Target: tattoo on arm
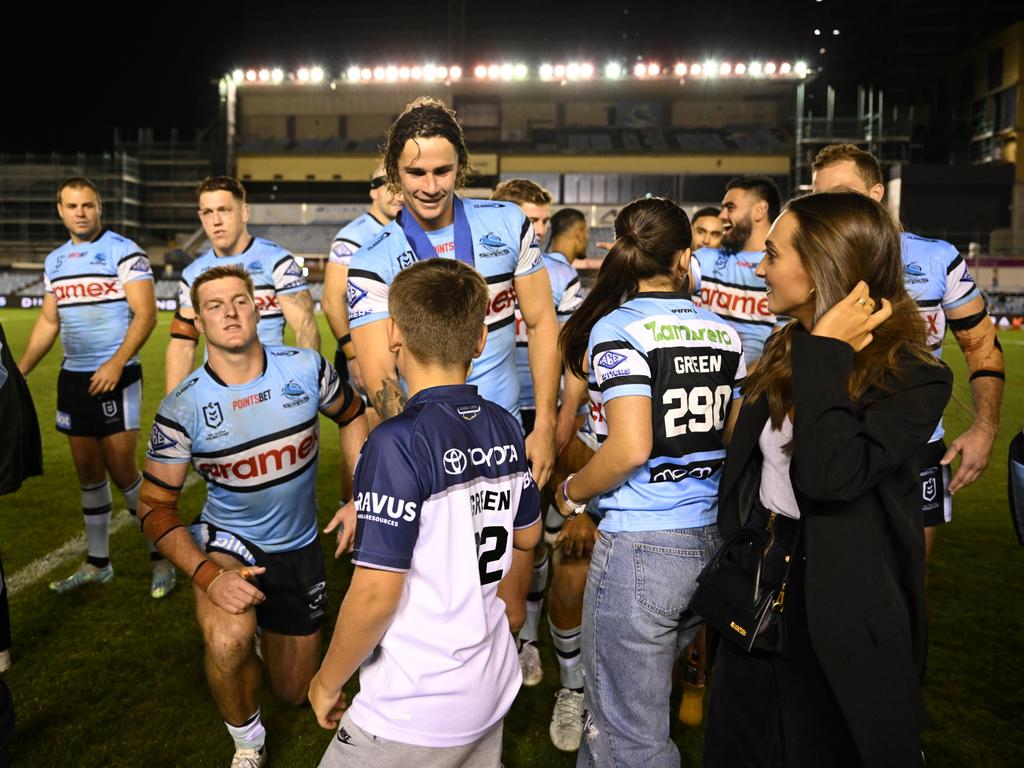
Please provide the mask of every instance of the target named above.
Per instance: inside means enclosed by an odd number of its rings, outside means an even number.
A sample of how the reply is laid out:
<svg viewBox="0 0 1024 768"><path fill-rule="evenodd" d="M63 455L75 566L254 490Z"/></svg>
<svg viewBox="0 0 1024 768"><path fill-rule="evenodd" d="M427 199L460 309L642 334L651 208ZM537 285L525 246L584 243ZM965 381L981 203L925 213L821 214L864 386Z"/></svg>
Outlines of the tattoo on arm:
<svg viewBox="0 0 1024 768"><path fill-rule="evenodd" d="M315 308L311 297L308 291L301 291L296 293L277 296L284 312L287 306L298 311L299 316L295 317L293 312L291 318L286 318L292 326L295 333L297 346L318 350L320 345L319 331L315 317Z"/></svg>
<svg viewBox="0 0 1024 768"><path fill-rule="evenodd" d="M386 419L398 414L405 408L406 398L396 377L389 377L381 381L381 388L371 396L374 407L381 419Z"/></svg>

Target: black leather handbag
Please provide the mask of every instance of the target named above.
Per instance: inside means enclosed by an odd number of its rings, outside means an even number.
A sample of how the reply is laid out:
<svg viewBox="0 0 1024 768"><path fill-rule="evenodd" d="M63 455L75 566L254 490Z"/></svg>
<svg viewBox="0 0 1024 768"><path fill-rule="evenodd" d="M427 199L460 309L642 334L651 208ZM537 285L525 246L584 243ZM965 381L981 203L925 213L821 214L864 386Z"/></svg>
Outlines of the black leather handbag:
<svg viewBox="0 0 1024 768"><path fill-rule="evenodd" d="M748 653L755 650L767 653L782 653L785 648L784 624L782 620L786 587L793 558L793 551L786 558L787 565L781 583L774 587L765 583L762 577L766 552L764 537L756 530L744 528L731 535L697 578L697 586L688 606L724 637Z"/></svg>

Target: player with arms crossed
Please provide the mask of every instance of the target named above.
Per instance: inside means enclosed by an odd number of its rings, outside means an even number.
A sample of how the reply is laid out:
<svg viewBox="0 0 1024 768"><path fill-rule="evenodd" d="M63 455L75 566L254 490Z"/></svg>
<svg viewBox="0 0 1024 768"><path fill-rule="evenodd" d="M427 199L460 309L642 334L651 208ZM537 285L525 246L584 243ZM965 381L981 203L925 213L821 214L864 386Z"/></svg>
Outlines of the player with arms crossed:
<svg viewBox="0 0 1024 768"><path fill-rule="evenodd" d="M241 265L252 275L259 314L259 339L266 345L283 345L285 322L293 329L297 346L319 350L320 338L313 305L302 270L291 254L273 242L250 235L247 228L250 212L244 187L233 176L206 177L198 188L199 218L212 246L183 270L178 293L178 308L171 326L171 339L166 350L165 393L173 390L194 367L198 335L194 320L196 314L190 298L190 289L197 277L214 266L234 264Z"/></svg>
<svg viewBox="0 0 1024 768"><path fill-rule="evenodd" d="M433 259L413 265L396 276L390 291L386 336L411 395L403 412L377 426L365 444L355 475L357 522L353 574L326 657L308 692L319 725L338 730L321 761L322 768L366 766L405 768L411 765L493 768L500 763L503 719L520 687L521 671L497 586L511 564L512 548L529 553L540 539L538 495L527 464L520 423L503 408L482 398L466 381L467 368L485 347L488 288L478 272L455 260ZM360 689L348 712L342 688L360 666Z"/></svg>
<svg viewBox="0 0 1024 768"><path fill-rule="evenodd" d="M59 333L65 355L58 378L56 428L67 435L80 489L88 549L87 562L69 577L49 583L51 589L61 594L90 583L107 583L114 577L109 555L109 529L112 505L108 474L120 490L130 513L135 516L141 482L136 456L141 405L142 371L138 353L156 324L156 309L152 270L147 256L137 244L101 226L102 204L97 187L87 179L75 176L62 183L57 194L57 211L70 235L69 241L48 255L44 265L45 292L42 309L17 367L26 377L51 348ZM175 585L175 569L153 550L150 594L157 599L169 593Z"/></svg>
<svg viewBox="0 0 1024 768"><path fill-rule="evenodd" d="M560 366L556 346L558 327L551 298L551 289L530 222L515 205L493 201L463 200L454 193L469 177L468 150L454 113L438 100L425 97L410 103L389 130L384 161L390 188L402 193L404 209L376 238L353 255L349 273L349 317L354 346L367 391L379 416L385 420L403 409L405 398L386 336L387 300L389 287L395 276L414 262L437 257L454 258L476 268L487 281L489 291L487 344L468 377L469 383L479 387L481 395L519 416L519 389L516 377L514 307L518 299L529 340L530 366L535 387L536 417L534 429L525 442L536 481L543 485L553 464L557 390Z"/></svg>
<svg viewBox="0 0 1024 768"><path fill-rule="evenodd" d="M260 627L263 654L272 689L285 703L302 704L320 655L319 627L326 603L324 563L317 532L316 480L319 449L319 413L340 424L342 450L353 463L367 434L362 401L319 354L311 350L261 345L257 335L258 315L251 276L239 265L225 265L203 272L191 285L191 304L197 310L196 327L207 339L208 361L163 400L155 418L146 461L140 511L144 534L178 567L193 577L197 619L204 638L206 673L212 692L236 747L232 768L258 768L267 760L258 700L261 673L252 638ZM189 462L207 482L208 498L198 521L187 530L176 509Z"/></svg>

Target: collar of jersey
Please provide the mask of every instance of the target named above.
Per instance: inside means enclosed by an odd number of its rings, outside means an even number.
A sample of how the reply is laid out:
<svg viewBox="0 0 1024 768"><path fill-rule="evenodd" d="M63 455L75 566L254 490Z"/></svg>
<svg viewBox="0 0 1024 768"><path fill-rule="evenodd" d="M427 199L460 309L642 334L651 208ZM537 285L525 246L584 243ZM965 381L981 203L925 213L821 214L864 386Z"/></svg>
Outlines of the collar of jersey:
<svg viewBox="0 0 1024 768"><path fill-rule="evenodd" d="M637 299L642 298L673 299L691 301L692 296L681 290L677 291L652 291L638 292L633 298Z"/></svg>
<svg viewBox="0 0 1024 768"><path fill-rule="evenodd" d="M462 384L464 385L443 385L427 388L420 391L407 401L407 407L422 403L453 400L464 401L468 398L475 400L478 396L478 391L475 385Z"/></svg>
<svg viewBox="0 0 1024 768"><path fill-rule="evenodd" d="M238 385L230 385L224 382L214 371L210 366L208 360L203 366L208 375L220 386L230 388L242 388L247 387L265 375L267 371L268 363L268 358L266 348L261 345L261 349L263 354L263 363L262 370L259 376L252 380Z"/></svg>

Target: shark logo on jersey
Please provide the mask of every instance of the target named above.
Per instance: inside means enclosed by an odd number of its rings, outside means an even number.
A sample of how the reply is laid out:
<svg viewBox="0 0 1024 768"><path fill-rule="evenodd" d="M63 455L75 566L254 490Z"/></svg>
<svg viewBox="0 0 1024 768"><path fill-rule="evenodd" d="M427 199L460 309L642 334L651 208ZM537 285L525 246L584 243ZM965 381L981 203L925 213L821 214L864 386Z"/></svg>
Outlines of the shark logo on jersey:
<svg viewBox="0 0 1024 768"><path fill-rule="evenodd" d="M480 244L484 246L486 252L480 255L493 257L506 255L510 252L510 248L495 234L491 232L479 239Z"/></svg>
<svg viewBox="0 0 1024 768"><path fill-rule="evenodd" d="M296 276L302 277L303 275L302 271L297 262L293 260L287 268L284 273L285 275Z"/></svg>
<svg viewBox="0 0 1024 768"><path fill-rule="evenodd" d="M246 265L246 270L252 274L258 274L263 272L263 268L262 264L258 261L253 261Z"/></svg>
<svg viewBox="0 0 1024 768"><path fill-rule="evenodd" d="M598 359L597 364L599 366L610 370L615 368L626 360L626 356L615 352L608 351Z"/></svg>
<svg viewBox="0 0 1024 768"><path fill-rule="evenodd" d="M366 249L368 252L372 250L386 239L390 237L391 233L387 231L383 231L375 240L366 247Z"/></svg>
<svg viewBox="0 0 1024 768"><path fill-rule="evenodd" d="M294 380L290 380L282 390L282 394L293 400L300 398L304 395L304 390Z"/></svg>
<svg viewBox="0 0 1024 768"><path fill-rule="evenodd" d="M151 271L150 262L146 256L139 256L133 263L129 270L135 272L147 273Z"/></svg>
<svg viewBox="0 0 1024 768"><path fill-rule="evenodd" d="M106 255L101 252L94 255L91 264L96 265L101 265L106 263Z"/></svg>
<svg viewBox="0 0 1024 768"><path fill-rule="evenodd" d="M368 294L367 290L360 288L351 282L348 283L347 295L349 306L352 307L356 305L365 298Z"/></svg>
<svg viewBox="0 0 1024 768"><path fill-rule="evenodd" d="M154 424L151 431L150 445L151 451L161 451L174 446L177 442L160 429L158 425Z"/></svg>
<svg viewBox="0 0 1024 768"><path fill-rule="evenodd" d="M905 265L905 274L917 277L925 275L925 273L918 263L914 262L910 262Z"/></svg>
<svg viewBox="0 0 1024 768"><path fill-rule="evenodd" d="M397 259L399 266L403 269L407 268L417 261L417 259L413 251L409 250L398 255Z"/></svg>
<svg viewBox="0 0 1024 768"><path fill-rule="evenodd" d="M212 429L215 429L223 423L223 416L221 407L218 402L209 402L202 408L205 424Z"/></svg>

